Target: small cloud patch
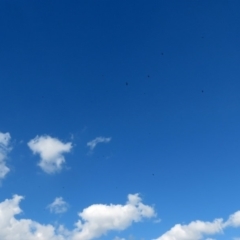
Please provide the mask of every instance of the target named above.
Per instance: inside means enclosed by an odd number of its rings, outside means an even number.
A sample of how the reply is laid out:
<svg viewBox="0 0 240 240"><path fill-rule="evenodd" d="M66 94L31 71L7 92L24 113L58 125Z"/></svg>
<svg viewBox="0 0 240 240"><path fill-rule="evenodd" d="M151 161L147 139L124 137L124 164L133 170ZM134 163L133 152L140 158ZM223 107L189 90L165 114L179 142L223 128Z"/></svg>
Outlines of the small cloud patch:
<svg viewBox="0 0 240 240"><path fill-rule="evenodd" d="M50 212L54 213L59 214L63 213L67 211L69 206L63 199L62 197L57 197L52 203L47 206L48 209L49 207Z"/></svg>
<svg viewBox="0 0 240 240"><path fill-rule="evenodd" d="M49 174L56 173L54 172L59 172L62 168L63 164L65 163L65 159L63 155L63 153L70 152L72 147L72 143L71 142L65 143L62 142L56 138L47 135L45 136L38 136L28 142L28 147L32 150L33 154L39 154L41 159L38 165L43 171Z"/></svg>

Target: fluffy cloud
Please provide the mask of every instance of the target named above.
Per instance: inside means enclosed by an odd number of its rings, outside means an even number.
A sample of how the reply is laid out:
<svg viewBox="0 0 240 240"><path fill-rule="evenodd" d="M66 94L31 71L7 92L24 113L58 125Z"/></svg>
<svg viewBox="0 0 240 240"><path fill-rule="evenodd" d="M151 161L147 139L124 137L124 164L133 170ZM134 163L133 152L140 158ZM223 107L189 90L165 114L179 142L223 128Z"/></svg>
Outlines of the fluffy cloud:
<svg viewBox="0 0 240 240"><path fill-rule="evenodd" d="M19 206L20 201L24 198L22 196L14 195L12 199L7 199L0 203L0 239L9 240L14 240L12 239L21 240L65 240L64 236L58 233L62 228L56 229L51 225L43 225L29 219L23 219L17 220L14 216L22 212Z"/></svg>
<svg viewBox="0 0 240 240"><path fill-rule="evenodd" d="M225 224L225 226L227 226L240 227L240 211L235 212L234 214L230 215L229 219L228 220Z"/></svg>
<svg viewBox="0 0 240 240"><path fill-rule="evenodd" d="M63 163L64 165L65 159L63 155L64 152L70 152L70 151L72 147L72 143L71 142L65 143L62 142L56 138L52 138L52 137L45 135L47 136L38 136L28 142L28 147L32 150L34 154L39 154L41 159L39 163L38 164L42 169L44 171L49 174L57 172L59 172L62 168Z"/></svg>
<svg viewBox="0 0 240 240"><path fill-rule="evenodd" d="M7 154L10 150L9 144L10 142L11 137L9 133L4 133L0 132L0 180L4 178L10 170L6 165L5 158L6 160Z"/></svg>
<svg viewBox="0 0 240 240"><path fill-rule="evenodd" d="M147 205L145 205L141 202L141 198L136 193L135 195L129 194L127 203L124 205L110 205L96 204L89 207L85 209L79 214L80 218L85 222L83 224L80 219L76 224L77 228L77 232L75 232L73 240L88 240L96 238L106 233L111 230L123 230L130 226L134 222L138 222L145 218L150 218L156 215L153 208Z"/></svg>
<svg viewBox="0 0 240 240"><path fill-rule="evenodd" d="M79 215L82 220L80 220L75 224L76 228L71 231L67 230L63 226L55 227L51 225L44 225L29 219L16 219L14 216L22 212L19 206L20 202L23 198L22 196L14 195L12 199L7 199L0 204L0 239L9 240L15 239L18 240L87 240L97 238L111 230L123 230L129 226L134 222L140 221L144 218L149 218L155 215L153 208L142 203L141 199L137 194L133 195L129 194L127 203L124 205L109 205L97 204L90 206L82 211Z"/></svg>
<svg viewBox="0 0 240 240"><path fill-rule="evenodd" d="M20 240L90 240L95 239L103 235L112 230L120 231L125 229L130 226L133 222L138 222L146 218L150 218L156 216L154 209L150 206L143 204L141 199L138 194L128 194L128 200L125 205L115 204L106 205L102 204L95 204L88 207L78 214L80 218L75 224L75 228L71 231L66 229L61 225L57 227L49 224L44 225L30 219L18 219L14 217L22 212L19 206L20 202L24 197L15 194L12 199L7 199L0 203L0 239L9 240L15 239ZM212 222L194 221L186 225L178 224L157 239L158 240L198 240L202 239L209 240L213 240L213 238L207 238L207 235L212 235L222 233L225 228L234 227L240 227L239 221L240 211L233 213L224 223L223 219L216 219ZM115 240L124 240L124 238L115 237ZM238 240L238 238L233 239Z"/></svg>
<svg viewBox="0 0 240 240"><path fill-rule="evenodd" d="M203 235L207 234L208 235L220 233L222 232L224 226L223 224L223 220L221 219L217 219L212 222L194 221L187 225L176 224L174 227L160 237L155 240L199 240L203 238Z"/></svg>
<svg viewBox="0 0 240 240"><path fill-rule="evenodd" d="M220 233L223 233L223 230L228 227L240 227L240 211L238 211L233 214L229 216L228 220L224 222L223 219L216 219L212 222L194 221L186 225L177 224L172 228L161 236L154 240L201 240L206 235L212 235ZM210 239L210 240L213 238L208 238L205 240Z"/></svg>
<svg viewBox="0 0 240 240"><path fill-rule="evenodd" d="M110 136L109 138L102 137L98 137L93 140L88 142L87 145L90 149L91 151L98 145L96 144L103 143L107 143L111 141L111 140Z"/></svg>
<svg viewBox="0 0 240 240"><path fill-rule="evenodd" d="M48 208L51 210L49 211L57 214L66 212L68 209L68 204L64 201L62 197L58 197L53 201L54 202L50 204L49 203Z"/></svg>

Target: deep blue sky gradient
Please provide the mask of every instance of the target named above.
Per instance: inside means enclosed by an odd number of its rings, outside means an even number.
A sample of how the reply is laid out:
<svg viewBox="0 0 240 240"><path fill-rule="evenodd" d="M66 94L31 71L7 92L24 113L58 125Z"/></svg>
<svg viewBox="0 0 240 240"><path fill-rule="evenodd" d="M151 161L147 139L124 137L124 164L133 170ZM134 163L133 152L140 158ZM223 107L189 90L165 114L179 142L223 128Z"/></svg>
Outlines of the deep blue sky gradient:
<svg viewBox="0 0 240 240"><path fill-rule="evenodd" d="M2 132L10 132L13 140L14 150L10 155L11 172L4 182L0 193L1 199L9 198L13 193L25 195L26 199L20 204L24 210L24 216L46 224L57 219L43 208L56 196L63 196L71 205L69 212L58 220L70 228L77 219L76 212L94 203L124 203L128 193L141 193L145 203L154 204L162 223L156 224L148 222L134 225L119 237L131 235L147 239L158 237L176 223L188 222L198 219L211 221L217 217L226 217L239 209L240 113L240 30L240 2L236 0L228 1L105 1L1 0L0 5L0 127ZM72 141L74 145L73 151L66 155L67 169L53 176L46 175L36 166L37 156L33 156L26 145L30 139L43 134L47 134L65 141ZM89 155L86 143L98 136L112 137L112 142L97 147L93 154ZM109 239L117 234L109 233Z"/></svg>

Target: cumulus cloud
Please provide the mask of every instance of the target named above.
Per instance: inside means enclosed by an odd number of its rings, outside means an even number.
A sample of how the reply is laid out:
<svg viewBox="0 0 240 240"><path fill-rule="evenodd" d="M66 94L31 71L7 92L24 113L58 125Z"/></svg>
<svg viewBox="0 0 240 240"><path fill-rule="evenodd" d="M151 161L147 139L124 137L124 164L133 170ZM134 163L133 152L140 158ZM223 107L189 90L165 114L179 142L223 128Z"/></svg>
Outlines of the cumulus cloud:
<svg viewBox="0 0 240 240"><path fill-rule="evenodd" d="M65 143L62 142L56 138L51 137L47 135L45 136L37 136L33 139L28 142L28 145L34 154L39 154L41 159L38 165L42 170L49 174L53 173L58 172L62 169L63 164L65 163L65 159L63 155L63 153L67 152L71 152L70 151L72 147L72 143L71 142Z"/></svg>
<svg viewBox="0 0 240 240"><path fill-rule="evenodd" d="M161 236L154 240L199 240L203 239L204 236L208 235L212 235L216 234L223 233L223 230L228 227L240 227L240 211L238 211L233 214L229 216L228 220L224 222L223 219L216 219L212 222L208 222L200 221L199 220L191 222L187 225L185 225L177 224L168 231ZM210 240L213 238L206 238L206 240Z"/></svg>
<svg viewBox="0 0 240 240"><path fill-rule="evenodd" d="M229 219L228 220L225 224L225 226L227 226L240 227L240 211L235 212L234 214L230 215Z"/></svg>
<svg viewBox="0 0 240 240"><path fill-rule="evenodd" d="M12 199L7 199L0 203L0 239L9 240L14 240L12 239L21 240L66 240L67 235L63 236L60 232L62 231L62 227L59 227L59 229L55 229L52 225L43 225L29 219L22 219L18 220L14 216L22 212L19 206L19 204L23 197L18 195L14 195Z"/></svg>
<svg viewBox="0 0 240 240"><path fill-rule="evenodd" d="M145 218L150 218L156 215L153 208L147 205L144 205L141 201L141 199L138 194L129 194L127 203L124 205L112 205L95 204L83 210L78 216L83 220L80 220L76 223L77 231L75 232L73 240L88 240L96 238L106 233L111 230L123 230L130 226L134 222L138 222Z"/></svg>
<svg viewBox="0 0 240 240"><path fill-rule="evenodd" d="M88 142L87 145L90 149L91 151L98 145L96 144L103 143L107 143L111 141L111 139L109 136L108 138L104 137L97 137L93 140Z"/></svg>
<svg viewBox="0 0 240 240"><path fill-rule="evenodd" d="M68 206L69 206L63 199L62 197L58 197L50 204L49 204L47 208L51 209L50 210L50 212L52 212L58 214L66 212L68 210Z"/></svg>
<svg viewBox="0 0 240 240"><path fill-rule="evenodd" d="M194 221L187 225L176 224L174 227L160 237L155 240L198 240L202 239L204 235L210 235L220 233L222 232L224 226L223 221L223 219L217 219L212 222Z"/></svg>
<svg viewBox="0 0 240 240"><path fill-rule="evenodd" d="M10 170L6 165L6 161L5 161L7 157L8 152L11 150L9 146L10 141L11 137L9 133L4 133L0 132L0 180L4 178L8 173Z"/></svg>
<svg viewBox="0 0 240 240"><path fill-rule="evenodd" d="M44 225L30 219L16 219L14 216L22 212L19 206L20 202L24 197L15 194L12 199L7 199L0 203L0 239L9 240L15 239L20 240L88 240L97 238L111 230L123 230L130 226L134 222L138 222L145 218L149 218L155 215L153 208L142 203L141 199L137 194L133 195L129 194L127 203L124 205L114 205L112 204L108 205L98 204L92 205L82 211L79 215L82 220L80 220L75 224L76 226L72 231L66 230L63 226L55 227L52 224Z"/></svg>

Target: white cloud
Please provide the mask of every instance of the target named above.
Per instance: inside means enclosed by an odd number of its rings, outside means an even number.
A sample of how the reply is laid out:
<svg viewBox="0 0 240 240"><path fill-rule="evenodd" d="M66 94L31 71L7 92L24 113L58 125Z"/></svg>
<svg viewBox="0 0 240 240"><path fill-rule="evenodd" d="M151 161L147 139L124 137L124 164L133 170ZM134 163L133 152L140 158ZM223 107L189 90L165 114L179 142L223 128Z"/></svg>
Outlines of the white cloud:
<svg viewBox="0 0 240 240"><path fill-rule="evenodd" d="M110 136L109 138L102 137L98 137L93 140L88 142L87 145L90 149L91 151L95 148L97 144L102 143L107 143L111 141L111 140Z"/></svg>
<svg viewBox="0 0 240 240"><path fill-rule="evenodd" d="M38 136L28 142L28 147L32 150L34 154L39 154L41 158L39 163L38 164L42 169L44 171L49 174L53 173L58 172L62 169L62 165L65 163L65 159L63 155L64 152L70 152L70 151L72 147L72 143L71 142L65 143L62 142L56 138L52 138L52 137L45 135L47 136Z"/></svg>
<svg viewBox="0 0 240 240"><path fill-rule="evenodd" d="M240 227L240 211L235 212L234 214L230 215L229 219L228 220L225 224L226 226L239 227Z"/></svg>
<svg viewBox="0 0 240 240"><path fill-rule="evenodd" d="M75 224L76 228L71 231L67 230L63 226L55 227L49 224L45 225L41 224L30 219L16 219L14 216L22 212L19 206L20 201L24 198L22 196L14 195L12 199L7 199L0 203L0 239L9 240L17 239L18 240L88 240L97 238L111 230L123 230L130 226L134 222L140 221L144 218L149 218L155 215L153 208L142 203L140 198L137 194L128 196L128 202L124 205L109 205L97 204L90 206L82 211L79 215L84 222L84 223L80 220Z"/></svg>
<svg viewBox="0 0 240 240"><path fill-rule="evenodd" d="M185 225L177 224L168 231L161 236L154 240L201 240L206 235L212 235L216 234L223 233L223 230L228 227L240 227L240 211L238 211L233 214L229 216L228 220L224 222L223 219L216 219L212 222L206 222L197 220L192 222L187 225ZM213 238L208 238L206 240L210 240Z"/></svg>
<svg viewBox="0 0 240 240"><path fill-rule="evenodd" d="M17 220L14 216L22 212L22 211L19 207L19 203L23 198L22 196L14 195L12 199L7 199L0 203L0 239L9 240L14 240L12 239L21 240L65 240L64 236L58 233L58 229L54 229L53 225L43 225L29 219L23 219Z"/></svg>
<svg viewBox="0 0 240 240"><path fill-rule="evenodd" d="M4 133L0 132L0 180L4 178L10 170L6 165L5 159L7 158L7 153L11 150L9 146L10 141L11 137L9 133Z"/></svg>
<svg viewBox="0 0 240 240"><path fill-rule="evenodd" d="M74 235L73 240L88 240L96 238L106 233L111 230L123 230L130 226L134 222L138 222L145 218L150 218L156 215L153 208L147 205L145 205L141 202L141 198L136 193L135 195L129 194L127 203L124 205L112 205L95 204L83 210L79 215L83 222L79 220L76 225L78 230Z"/></svg>
<svg viewBox="0 0 240 240"><path fill-rule="evenodd" d="M222 232L224 226L223 221L222 219L216 219L212 222L194 221L186 225L177 224L167 232L160 237L155 240L198 240L202 239L204 235L208 234L209 235L220 233Z"/></svg>
<svg viewBox="0 0 240 240"><path fill-rule="evenodd" d="M63 199L62 197L58 197L50 204L49 204L47 208L51 209L50 210L50 212L52 212L58 214L66 212L68 210L68 206L69 206Z"/></svg>
<svg viewBox="0 0 240 240"><path fill-rule="evenodd" d="M223 229L223 220L221 219L216 219L212 222L194 221L187 225L176 224L176 225L167 232L157 239L158 240L198 240L202 239L205 234L211 235L214 234L221 233Z"/></svg>
<svg viewBox="0 0 240 240"><path fill-rule="evenodd" d="M156 216L154 209L150 206L143 204L141 199L138 194L128 194L128 200L125 205L115 204L106 205L102 204L94 204L84 209L79 214L80 219L75 224L75 228L71 231L66 229L63 225L58 226L54 226L50 224L44 225L30 219L16 219L16 215L20 214L22 211L19 206L20 202L24 197L15 194L12 199L7 199L0 203L0 239L9 240L15 239L20 240L90 240L95 239L113 230L119 231L124 230L129 227L132 223L141 221L145 218L150 218ZM208 238L204 235L212 235L222 233L225 228L234 227L240 227L239 220L240 211L238 211L229 216L228 220L224 222L223 219L216 219L212 222L194 221L186 225L177 224L171 229L156 240L198 240L202 239L209 240L213 240L213 238ZM125 240L124 238L116 237L113 240ZM233 239L238 240L238 238Z"/></svg>

